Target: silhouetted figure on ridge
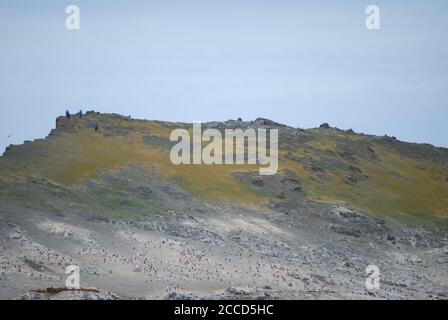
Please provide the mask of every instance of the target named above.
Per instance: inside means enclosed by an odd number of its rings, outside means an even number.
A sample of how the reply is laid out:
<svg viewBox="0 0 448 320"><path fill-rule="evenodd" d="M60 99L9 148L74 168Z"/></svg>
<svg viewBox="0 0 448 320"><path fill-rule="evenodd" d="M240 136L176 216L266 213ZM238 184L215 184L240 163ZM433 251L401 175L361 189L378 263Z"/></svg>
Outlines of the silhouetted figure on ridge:
<svg viewBox="0 0 448 320"><path fill-rule="evenodd" d="M70 119L71 116L69 111L67 109L65 114L67 119Z"/></svg>
<svg viewBox="0 0 448 320"><path fill-rule="evenodd" d="M80 110L79 113L79 118L82 118L83 114L82 110Z"/></svg>

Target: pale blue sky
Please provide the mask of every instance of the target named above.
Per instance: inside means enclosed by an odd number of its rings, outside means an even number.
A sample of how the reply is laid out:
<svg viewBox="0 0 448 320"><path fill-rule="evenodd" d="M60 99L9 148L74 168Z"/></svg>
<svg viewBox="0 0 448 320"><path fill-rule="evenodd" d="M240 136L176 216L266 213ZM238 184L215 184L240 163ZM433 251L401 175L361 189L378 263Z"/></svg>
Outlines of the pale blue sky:
<svg viewBox="0 0 448 320"><path fill-rule="evenodd" d="M242 118L246 120L265 117L296 127L315 127L324 121L344 129L352 128L358 132L392 135L406 141L425 142L448 147L447 123L448 119L448 1L363 1L201 0L120 1L106 0L50 1L0 0L0 153L7 145L46 136L54 125L55 118L69 109L74 113L81 109L114 112L139 118L190 122ZM381 10L381 30L372 32L364 29L365 9L368 4L377 4ZM81 31L70 31L65 28L65 7L76 3L81 9Z"/></svg>

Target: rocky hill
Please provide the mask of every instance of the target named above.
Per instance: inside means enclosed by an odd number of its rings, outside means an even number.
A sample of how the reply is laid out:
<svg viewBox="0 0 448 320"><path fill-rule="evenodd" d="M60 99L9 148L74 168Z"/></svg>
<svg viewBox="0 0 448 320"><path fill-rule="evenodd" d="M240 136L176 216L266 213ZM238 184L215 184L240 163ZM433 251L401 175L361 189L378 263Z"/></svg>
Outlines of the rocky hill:
<svg viewBox="0 0 448 320"><path fill-rule="evenodd" d="M255 207L268 207L291 213L300 213L312 202L331 204L346 204L379 217L421 222L448 218L448 149L434 147L430 145L401 142L392 137L369 136L355 133L351 130L343 131L325 124L319 128L306 130L289 127L264 119L246 122L234 121L207 123L203 128L279 128L279 174L260 178L255 165L195 165L173 165L169 158L170 147L174 144L168 140L172 130L178 128L191 129L191 124L135 120L123 116L88 112L84 117L58 118L54 129L47 138L9 147L0 161L1 196L4 200L15 199L31 205L58 207L52 194L59 192L57 200L77 206L90 205L89 199L94 198L97 204L91 208L97 213L115 217L150 213L158 210L138 186L138 181L144 185L146 179L158 179L174 184L186 192L207 202ZM135 177L131 175L124 181L118 177L131 168L140 172ZM171 204L169 200L158 209L163 210ZM97 123L100 129L96 132L91 127Z"/></svg>
<svg viewBox="0 0 448 320"><path fill-rule="evenodd" d="M269 128L279 129L279 172L272 176L260 176L256 165L173 165L168 155L174 143L169 140L171 130L181 128L191 130L191 124L138 120L118 115L89 112L82 116L60 117L48 137L8 148L0 160L0 233L2 250L0 254L0 298L50 298L40 293L43 287L64 285L64 267L70 264L80 265L84 283L115 294L91 295L87 297L160 298L373 298L448 298L448 242L446 234L448 218L448 150L427 145L401 142L392 137L364 135L323 124L320 128L308 129L293 128L262 118L251 121L233 120L203 124L203 128ZM384 280L381 290L371 291L365 289L365 267L372 264L379 266Z"/></svg>

